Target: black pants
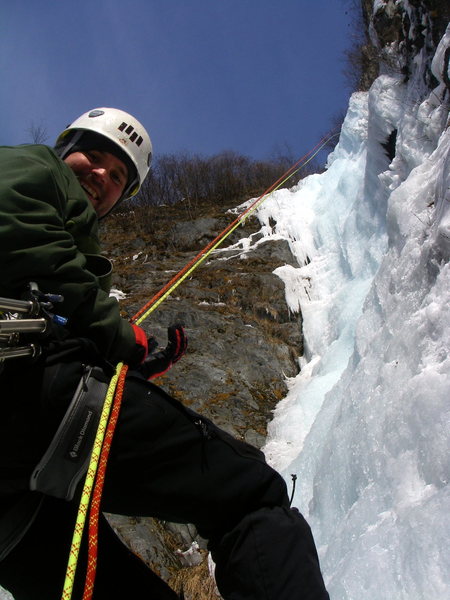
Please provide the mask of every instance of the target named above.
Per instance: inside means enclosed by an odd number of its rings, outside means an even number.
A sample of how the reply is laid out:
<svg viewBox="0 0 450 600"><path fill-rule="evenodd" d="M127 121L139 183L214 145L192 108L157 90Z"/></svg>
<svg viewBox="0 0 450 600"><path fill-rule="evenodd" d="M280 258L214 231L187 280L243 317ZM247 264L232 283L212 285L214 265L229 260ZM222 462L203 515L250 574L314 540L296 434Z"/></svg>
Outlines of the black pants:
<svg viewBox="0 0 450 600"><path fill-rule="evenodd" d="M77 512L77 504L48 497L45 501L39 515L22 541L0 564L0 584L11 592L16 600L60 600L62 593L70 546ZM128 600L142 598L169 600L178 600L178 596L155 574L121 542L102 515L99 525L99 551L94 593L94 599ZM86 565L87 544L85 537L82 544L73 593L72 600L80 600L83 594Z"/></svg>
<svg viewBox="0 0 450 600"><path fill-rule="evenodd" d="M328 598L321 575L315 546L308 524L298 512L290 509L284 480L265 461L261 452L247 444L238 441L216 427L211 422L187 409L156 387L141 379L130 376L127 381L123 404L109 459L102 507L105 512L128 515L150 516L170 521L195 524L200 534L209 541L209 548L216 563L216 580L223 598L229 600L324 600ZM67 553L76 507L71 503L49 499L35 524L25 538L0 565L0 584L11 590L18 600L52 600L60 597ZM152 576L127 549L114 539L114 535L105 522L100 533L99 566L94 596L95 600L127 597L176 598L162 583L156 595Z"/></svg>

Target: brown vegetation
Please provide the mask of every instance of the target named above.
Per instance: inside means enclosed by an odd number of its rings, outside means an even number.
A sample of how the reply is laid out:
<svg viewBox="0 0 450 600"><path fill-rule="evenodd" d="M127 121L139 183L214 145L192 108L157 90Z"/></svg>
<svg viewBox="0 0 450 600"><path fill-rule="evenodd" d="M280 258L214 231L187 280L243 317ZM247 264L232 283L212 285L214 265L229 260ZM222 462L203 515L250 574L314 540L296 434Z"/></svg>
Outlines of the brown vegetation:
<svg viewBox="0 0 450 600"><path fill-rule="evenodd" d="M200 203L221 205L231 203L235 206L250 197L260 195L296 162L292 156L283 156L264 161L257 161L231 151L209 157L185 154L177 155L164 155L156 159L149 175L135 202L139 206L148 207L162 205L169 206L182 201L188 211L194 212ZM290 185L298 182L299 176L292 178Z"/></svg>

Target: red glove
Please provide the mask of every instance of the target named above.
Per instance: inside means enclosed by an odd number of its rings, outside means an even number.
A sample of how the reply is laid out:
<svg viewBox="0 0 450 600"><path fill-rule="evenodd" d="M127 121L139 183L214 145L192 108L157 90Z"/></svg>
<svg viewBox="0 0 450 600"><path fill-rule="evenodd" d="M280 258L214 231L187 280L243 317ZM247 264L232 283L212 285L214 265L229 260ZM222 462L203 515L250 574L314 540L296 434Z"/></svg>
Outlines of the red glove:
<svg viewBox="0 0 450 600"><path fill-rule="evenodd" d="M133 359L130 361L131 365L139 364L143 362L146 358L148 354L148 343L147 336L144 330L136 325L132 324L132 326L135 336L136 346L135 351L133 354Z"/></svg>
<svg viewBox="0 0 450 600"><path fill-rule="evenodd" d="M150 380L166 373L186 352L188 344L187 336L182 325L178 324L168 327L168 343L165 349L151 354L148 357L138 368L139 372L147 379Z"/></svg>

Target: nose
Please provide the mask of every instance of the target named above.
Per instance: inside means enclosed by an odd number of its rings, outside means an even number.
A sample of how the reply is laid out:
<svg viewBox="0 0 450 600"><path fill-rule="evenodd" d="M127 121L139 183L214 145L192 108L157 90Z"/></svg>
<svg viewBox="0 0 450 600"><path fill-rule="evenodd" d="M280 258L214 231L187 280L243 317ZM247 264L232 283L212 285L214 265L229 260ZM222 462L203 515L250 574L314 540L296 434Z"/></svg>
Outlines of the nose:
<svg viewBox="0 0 450 600"><path fill-rule="evenodd" d="M106 175L107 173L107 168L104 166L102 166L98 165L100 166L96 166L91 170L94 172L102 175Z"/></svg>
<svg viewBox="0 0 450 600"><path fill-rule="evenodd" d="M92 169L91 168L91 173L94 174L97 179L103 182L107 181L108 172L107 168L103 166L97 166Z"/></svg>

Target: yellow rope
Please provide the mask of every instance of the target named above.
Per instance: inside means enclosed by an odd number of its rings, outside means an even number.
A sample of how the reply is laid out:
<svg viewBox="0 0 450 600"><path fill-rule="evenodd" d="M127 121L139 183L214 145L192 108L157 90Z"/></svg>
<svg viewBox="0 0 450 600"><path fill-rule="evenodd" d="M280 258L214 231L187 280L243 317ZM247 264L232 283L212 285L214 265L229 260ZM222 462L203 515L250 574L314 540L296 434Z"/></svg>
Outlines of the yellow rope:
<svg viewBox="0 0 450 600"><path fill-rule="evenodd" d="M329 137L316 149L314 153L295 170L290 173L275 186L270 192L265 194L252 206L250 210L244 211L242 217L238 219L234 226L227 230L220 239L203 254L196 261L189 270L188 270L145 312L134 322L138 325L141 324L193 271L204 262L211 253L255 211L270 195L284 184L300 170L310 162L334 136Z"/></svg>

